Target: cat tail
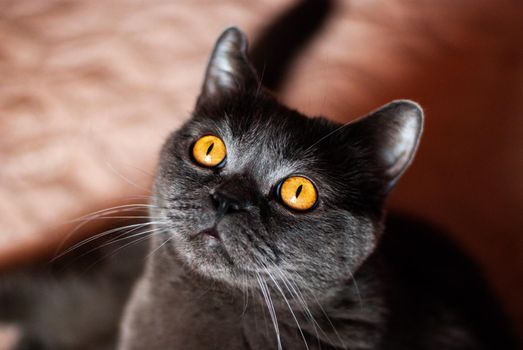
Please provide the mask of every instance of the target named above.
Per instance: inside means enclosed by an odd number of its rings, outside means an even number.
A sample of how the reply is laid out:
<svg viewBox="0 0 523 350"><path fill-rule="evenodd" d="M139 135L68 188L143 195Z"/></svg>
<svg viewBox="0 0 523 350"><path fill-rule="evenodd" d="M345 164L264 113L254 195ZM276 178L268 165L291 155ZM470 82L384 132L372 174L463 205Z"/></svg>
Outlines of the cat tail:
<svg viewBox="0 0 523 350"><path fill-rule="evenodd" d="M332 0L315 1L311 0L302 0L283 13L265 27L255 39L249 51L249 57L256 70L260 74L260 78L264 86L275 92L280 91L284 84L290 68L295 61L326 23L328 19L334 11L336 3Z"/></svg>

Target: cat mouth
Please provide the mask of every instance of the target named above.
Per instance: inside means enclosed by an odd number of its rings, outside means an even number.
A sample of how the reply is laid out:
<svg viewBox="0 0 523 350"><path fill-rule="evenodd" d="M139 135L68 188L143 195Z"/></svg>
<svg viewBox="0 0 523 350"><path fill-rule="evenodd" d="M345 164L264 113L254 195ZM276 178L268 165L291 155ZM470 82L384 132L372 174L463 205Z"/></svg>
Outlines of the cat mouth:
<svg viewBox="0 0 523 350"><path fill-rule="evenodd" d="M197 233L196 236L203 240L210 247L219 245L223 242L222 241L221 237L216 227L212 227L203 230Z"/></svg>
<svg viewBox="0 0 523 350"><path fill-rule="evenodd" d="M213 226L202 230L192 235L191 234L191 239L195 244L193 247L199 259L198 265L207 266L207 269L211 269L221 266L220 262L230 267L234 266L235 264L227 249L222 236L216 226Z"/></svg>
<svg viewBox="0 0 523 350"><path fill-rule="evenodd" d="M257 281L256 276L264 272L256 269L251 269L246 266L239 264L231 255L227 247L227 234L221 234L219 229L215 225L213 226L191 234L189 237L192 242L192 249L194 249L193 262L197 270L203 271L205 275L214 279L221 279L216 271L223 271L225 267L229 272L234 269L234 275L237 276L240 274L246 278Z"/></svg>

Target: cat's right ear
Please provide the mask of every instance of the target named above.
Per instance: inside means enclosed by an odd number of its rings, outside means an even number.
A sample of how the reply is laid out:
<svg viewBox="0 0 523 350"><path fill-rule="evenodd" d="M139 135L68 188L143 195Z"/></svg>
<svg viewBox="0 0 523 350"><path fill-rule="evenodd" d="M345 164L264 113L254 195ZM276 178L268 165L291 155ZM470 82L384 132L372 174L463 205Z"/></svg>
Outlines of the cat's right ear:
<svg viewBox="0 0 523 350"><path fill-rule="evenodd" d="M416 152L423 127L424 118L422 109L417 103L407 100L396 100L380 108L351 124L347 129L351 142L359 148L361 153L367 155L374 167L380 170L385 187L385 192L389 192L410 164Z"/></svg>
<svg viewBox="0 0 523 350"><path fill-rule="evenodd" d="M198 99L198 103L211 99L218 99L223 98L258 85L259 81L254 68L248 59L247 54L248 42L245 34L235 27L232 27L225 30L218 39L208 64L201 93Z"/></svg>

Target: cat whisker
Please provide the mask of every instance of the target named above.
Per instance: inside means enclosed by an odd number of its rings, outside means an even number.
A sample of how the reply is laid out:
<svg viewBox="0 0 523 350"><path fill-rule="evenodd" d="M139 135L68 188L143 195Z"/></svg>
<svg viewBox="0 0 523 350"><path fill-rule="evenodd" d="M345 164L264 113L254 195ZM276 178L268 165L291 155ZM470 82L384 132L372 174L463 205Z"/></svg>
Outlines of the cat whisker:
<svg viewBox="0 0 523 350"><path fill-rule="evenodd" d="M150 176L152 178L154 178L154 173L152 173L136 166L131 164L121 163L121 164L130 168L132 168L140 172L145 175Z"/></svg>
<svg viewBox="0 0 523 350"><path fill-rule="evenodd" d="M330 318L320 303L314 295L314 298L316 302L316 303L326 319L329 323L336 336L342 345L343 348L346 348L346 346L344 342L336 328L332 322Z"/></svg>
<svg viewBox="0 0 523 350"><path fill-rule="evenodd" d="M150 238L151 236L155 234L162 229L160 228L156 228L152 230L147 232L148 234L143 237L141 237L126 244L120 247L110 254L107 255L99 259L89 266L86 270L87 271L88 270L98 263L107 258L110 258L117 254L118 252L127 247L131 245L136 244ZM145 232L138 234L136 234L137 236L145 234Z"/></svg>
<svg viewBox="0 0 523 350"><path fill-rule="evenodd" d="M155 205L143 203L135 203L131 204L128 204L120 205L102 209L85 215L78 218L78 219L87 218L98 215L98 214L102 214L105 212L113 211L117 211L125 209L132 209L147 208L156 207ZM77 219L75 219L71 221L73 222Z"/></svg>
<svg viewBox="0 0 523 350"><path fill-rule="evenodd" d="M257 279L266 304L273 324L276 335L277 341L278 350L282 350L282 347L279 327L276 313L269 289L266 284L264 280L258 272L257 275Z"/></svg>
<svg viewBox="0 0 523 350"><path fill-rule="evenodd" d="M322 328L317 321L306 302L305 298L296 284L292 282L278 266L272 263L271 266L284 284L284 285L291 295L292 297L296 299L312 326L316 335L316 338L320 341L318 330L328 339L332 338L322 329ZM336 328L334 326L332 322L323 309L316 298L314 298L330 325L339 342L344 349L346 347ZM270 271L265 271L269 274L270 274Z"/></svg>
<svg viewBox="0 0 523 350"><path fill-rule="evenodd" d="M161 244L156 248L149 253L147 255L145 258L146 260L151 256L153 255L166 244L176 237L173 234L172 236L168 238Z"/></svg>
<svg viewBox="0 0 523 350"><path fill-rule="evenodd" d="M315 146L334 134L340 131L352 123L352 121L350 121L338 127L334 130L328 133L324 136L305 149L303 153L305 154L309 151Z"/></svg>
<svg viewBox="0 0 523 350"><path fill-rule="evenodd" d="M352 281L353 281L355 288L356 293L358 300L358 302L361 308L363 305L363 304L360 291L356 280L350 268L348 268L347 271L348 271Z"/></svg>
<svg viewBox="0 0 523 350"><path fill-rule="evenodd" d="M283 282L288 284L289 291L293 294L301 305L304 311L311 322L316 325L321 332L325 337L330 338L328 334L323 330L314 317L307 304L303 295L297 285L287 278L283 271L276 265L272 263L272 266L279 275ZM336 328L314 293L309 294L313 297L317 305L329 324L340 344L345 348L346 346L344 342ZM356 281L354 277L350 271L349 271L352 281L354 282L356 294L357 295L359 304L362 305L362 301L359 289Z"/></svg>
<svg viewBox="0 0 523 350"><path fill-rule="evenodd" d="M99 217L83 219L82 222L85 221L103 220L108 219L162 219L162 217L154 217L147 215L111 215L107 216L99 216Z"/></svg>
<svg viewBox="0 0 523 350"><path fill-rule="evenodd" d="M104 158L102 158L104 162L116 175L129 184L135 187L140 190L147 192L145 193L150 193L152 189L148 188L145 188L139 185L138 184L127 177L120 172L112 165L108 159Z"/></svg>
<svg viewBox="0 0 523 350"><path fill-rule="evenodd" d="M108 235L112 233L121 231L127 229L132 229L126 233L132 232L138 229L148 226L152 224L162 223L164 222L155 222L147 221L149 222L128 225L107 230L98 234L81 241L52 258L51 261L55 261L60 258L78 248L90 242Z"/></svg>
<svg viewBox="0 0 523 350"><path fill-rule="evenodd" d="M310 320L317 326L322 333L327 339L331 339L330 337L322 328L317 322L315 318L311 312L309 307L306 302L304 297L299 288L289 280L290 286L294 289L296 294L298 295L298 299L301 303ZM317 299L313 292L311 297L313 297L317 305L321 310L323 315L327 320L336 337L344 349L347 348L345 344L338 331L325 311L322 306Z"/></svg>
<svg viewBox="0 0 523 350"><path fill-rule="evenodd" d="M58 245L55 251L55 255L63 246L72 235L92 220L102 218L106 215L110 215L116 213L128 211L135 211L141 209L145 209L154 208L154 205L144 204L128 204L107 208L97 211L91 213L69 221L64 222L64 224L72 223L77 222L81 222L65 236Z"/></svg>
<svg viewBox="0 0 523 350"><path fill-rule="evenodd" d="M263 81L265 73L266 67L266 63L264 62L262 71L261 72L260 77L257 84L256 93L256 97L258 97L263 88Z"/></svg>
<svg viewBox="0 0 523 350"><path fill-rule="evenodd" d="M291 295L291 296L297 300L302 309L304 313L306 318L308 319L314 330L316 337L319 342L319 337L318 328L326 338L330 338L329 337L317 322L305 300L300 290L296 284L291 282L291 281L276 264L271 264L277 274L279 275L284 285Z"/></svg>
<svg viewBox="0 0 523 350"><path fill-rule="evenodd" d="M280 286L277 281L266 267L264 265L264 269L267 274L274 284L277 289L280 293L290 312L297 326L305 345L306 349L309 350L309 347L306 340L305 336L298 320L284 292Z"/></svg>
<svg viewBox="0 0 523 350"><path fill-rule="evenodd" d="M108 242L96 247L81 255L80 257L82 257L98 249L100 249L108 246L113 244L121 242L125 240L132 239L132 238L144 235L148 235L148 237L152 236L151 232L152 233L161 229L162 228L153 228L153 229L140 232L130 235L128 235L129 233L144 227L139 227L141 228L136 228L129 231L127 231L123 233L118 237Z"/></svg>
<svg viewBox="0 0 523 350"><path fill-rule="evenodd" d="M242 314L242 316L244 316L248 308L249 296L249 288L245 286L243 286L242 289L243 293L242 293L244 297L244 306Z"/></svg>

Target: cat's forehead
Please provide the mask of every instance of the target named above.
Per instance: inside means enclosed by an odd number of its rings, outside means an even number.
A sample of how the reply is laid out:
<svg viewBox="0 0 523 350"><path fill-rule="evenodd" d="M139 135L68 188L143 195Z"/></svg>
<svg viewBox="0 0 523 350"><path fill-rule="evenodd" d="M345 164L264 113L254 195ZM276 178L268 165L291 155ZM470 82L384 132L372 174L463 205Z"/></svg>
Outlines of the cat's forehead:
<svg viewBox="0 0 523 350"><path fill-rule="evenodd" d="M293 135L286 135L285 131L281 131L277 134L271 125L252 124L249 130L244 130L243 135L231 129L230 125L224 124L217 130L227 146L227 164L230 171L253 172L260 177L271 177L281 178L293 173L306 171L313 166L313 159L304 156L303 149L295 144L286 141Z"/></svg>
<svg viewBox="0 0 523 350"><path fill-rule="evenodd" d="M302 136L307 127L294 118L291 123L285 114L261 118L250 118L247 114L241 122L228 114L214 119L200 122L194 131L196 137L205 134L214 134L223 140L227 149L227 163L222 171L224 175L236 173L248 173L255 177L259 185L267 189L278 181L292 174L300 174L314 177L318 157L315 153L311 141Z"/></svg>

